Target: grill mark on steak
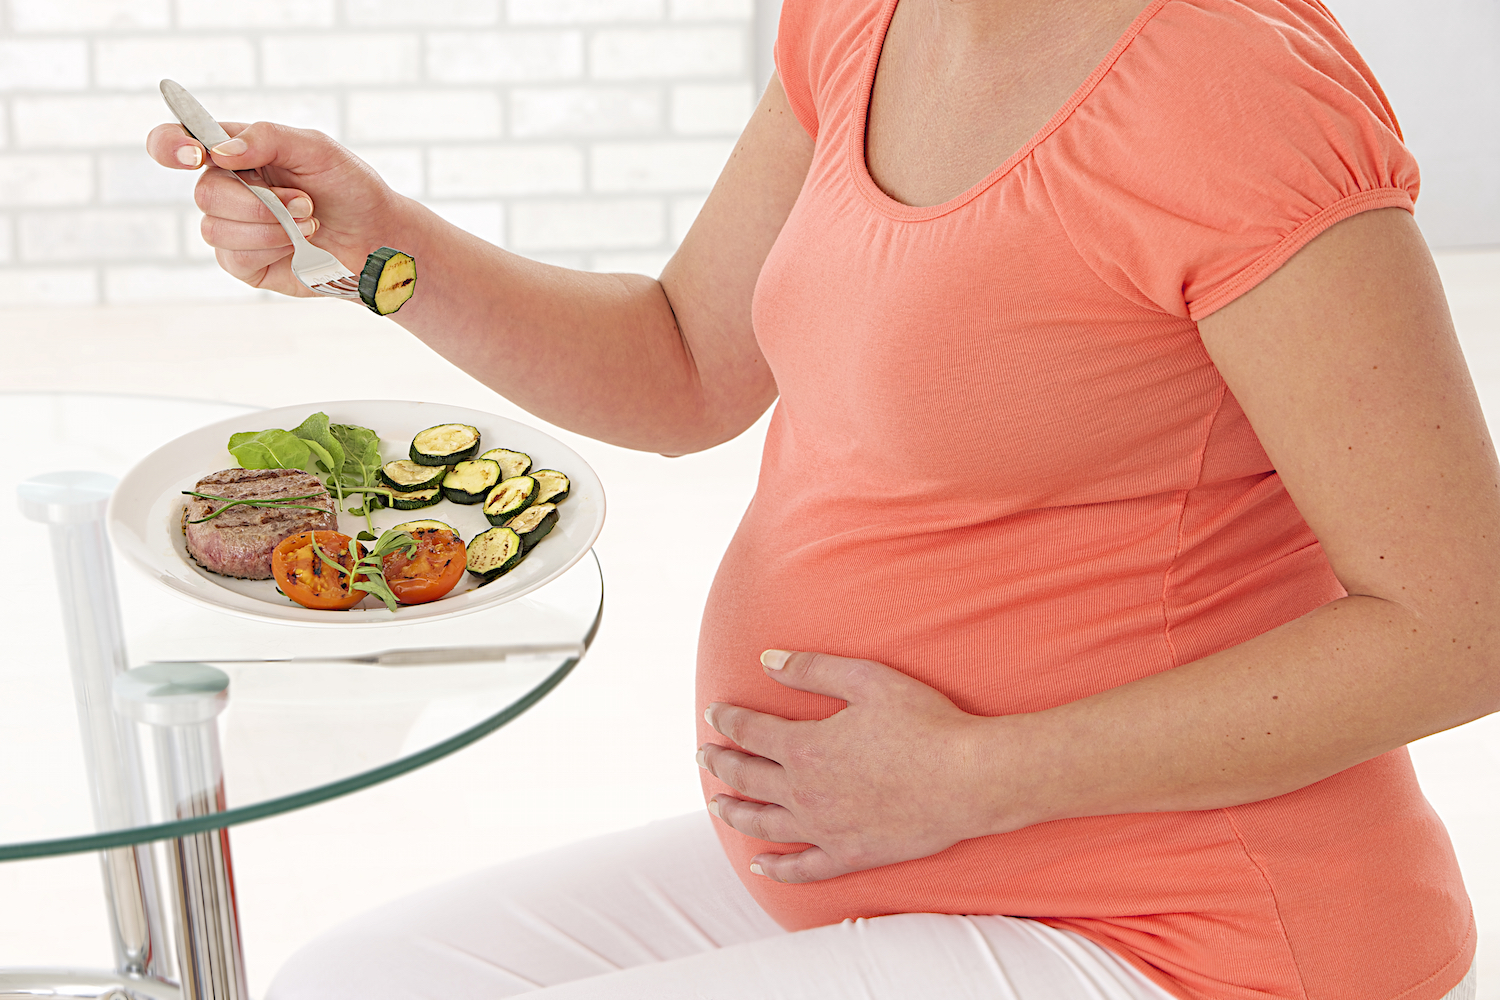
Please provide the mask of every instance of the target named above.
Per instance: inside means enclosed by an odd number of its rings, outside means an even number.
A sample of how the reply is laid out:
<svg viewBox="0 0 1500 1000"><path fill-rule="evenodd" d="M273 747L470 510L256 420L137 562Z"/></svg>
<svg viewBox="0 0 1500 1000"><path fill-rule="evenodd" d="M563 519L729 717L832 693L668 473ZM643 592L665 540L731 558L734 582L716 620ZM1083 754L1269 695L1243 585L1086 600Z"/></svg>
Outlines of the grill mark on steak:
<svg viewBox="0 0 1500 1000"><path fill-rule="evenodd" d="M206 476L197 483L194 491L234 499L278 500L310 494L322 494L296 503L320 507L321 511L241 505L230 508L211 520L195 524L189 522L203 518L225 505L221 502L189 496L182 517L188 552L197 563L209 571L231 577L256 580L271 579L271 555L276 546L287 537L309 530L338 530L335 502L317 478L300 470L280 469L251 470L228 469Z"/></svg>

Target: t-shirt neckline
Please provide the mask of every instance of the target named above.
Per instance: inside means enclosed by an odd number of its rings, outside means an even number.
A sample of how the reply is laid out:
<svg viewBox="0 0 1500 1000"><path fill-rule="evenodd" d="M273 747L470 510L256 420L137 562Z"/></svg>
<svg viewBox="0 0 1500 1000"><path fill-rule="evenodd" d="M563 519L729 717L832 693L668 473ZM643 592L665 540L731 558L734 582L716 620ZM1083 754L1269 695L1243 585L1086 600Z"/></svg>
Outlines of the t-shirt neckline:
<svg viewBox="0 0 1500 1000"><path fill-rule="evenodd" d="M900 0L884 0L868 44L855 114L847 131L846 150L850 169L857 187L873 207L889 217L903 221L921 221L946 215L968 204L1009 173L1065 121L1108 73L1116 61L1149 21L1172 0L1154 0L1140 12L1096 67L1055 114L1025 143L1001 164L969 189L947 201L932 206L914 206L897 201L882 190L870 174L865 154L869 112L875 77L890 23Z"/></svg>

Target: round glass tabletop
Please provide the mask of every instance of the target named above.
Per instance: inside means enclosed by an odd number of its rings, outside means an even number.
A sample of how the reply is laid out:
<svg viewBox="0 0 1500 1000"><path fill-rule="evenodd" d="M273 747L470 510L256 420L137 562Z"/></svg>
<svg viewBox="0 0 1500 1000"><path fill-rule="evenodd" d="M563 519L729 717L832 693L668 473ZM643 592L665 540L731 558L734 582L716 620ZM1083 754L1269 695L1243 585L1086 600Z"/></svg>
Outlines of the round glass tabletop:
<svg viewBox="0 0 1500 1000"><path fill-rule="evenodd" d="M191 661L211 664L229 676L228 704L216 722L223 765L224 811L179 820L152 790L156 771L148 725L120 717L120 730L134 732L141 748L139 806L128 823L98 820L73 681L48 526L13 515L6 553L10 567L0 603L0 632L7 646L0 671L0 860L87 851L180 836L285 812L367 787L437 760L504 725L534 704L563 679L587 649L602 614L602 578L592 553L551 583L517 600L450 620L374 628L307 628L234 617L183 601L123 561L114 560L128 664ZM16 498L18 484L40 474L70 469L121 475L148 452L196 427L251 411L254 407L190 400L98 394L0 393L0 437L8 461L0 464L0 497Z"/></svg>

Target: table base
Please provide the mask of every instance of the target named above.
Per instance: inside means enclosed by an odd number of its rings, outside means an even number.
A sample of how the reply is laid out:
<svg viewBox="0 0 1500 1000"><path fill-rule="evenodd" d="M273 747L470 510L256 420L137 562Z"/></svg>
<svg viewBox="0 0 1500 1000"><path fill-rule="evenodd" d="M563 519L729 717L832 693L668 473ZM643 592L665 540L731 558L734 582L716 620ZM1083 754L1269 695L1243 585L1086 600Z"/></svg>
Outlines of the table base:
<svg viewBox="0 0 1500 1000"><path fill-rule="evenodd" d="M128 976L108 971L40 968L0 971L0 1000L36 1000L40 998L66 998L80 1000L182 1000L180 989L173 984L149 978Z"/></svg>

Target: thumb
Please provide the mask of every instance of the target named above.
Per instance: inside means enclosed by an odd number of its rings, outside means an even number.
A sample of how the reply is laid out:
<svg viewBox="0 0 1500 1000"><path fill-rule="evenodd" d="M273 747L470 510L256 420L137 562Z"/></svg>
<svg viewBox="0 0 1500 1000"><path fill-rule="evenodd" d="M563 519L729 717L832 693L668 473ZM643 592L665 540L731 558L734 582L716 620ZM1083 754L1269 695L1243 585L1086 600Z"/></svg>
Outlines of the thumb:
<svg viewBox="0 0 1500 1000"><path fill-rule="evenodd" d="M784 854L761 854L754 857L750 869L752 873L783 883L799 883L824 880L846 874L851 870L837 862L821 848L814 846L799 852Z"/></svg>
<svg viewBox="0 0 1500 1000"><path fill-rule="evenodd" d="M820 653L767 650L760 656L767 676L790 688L840 699L852 704L871 700L883 691L913 683L911 679L895 669L874 661Z"/></svg>

